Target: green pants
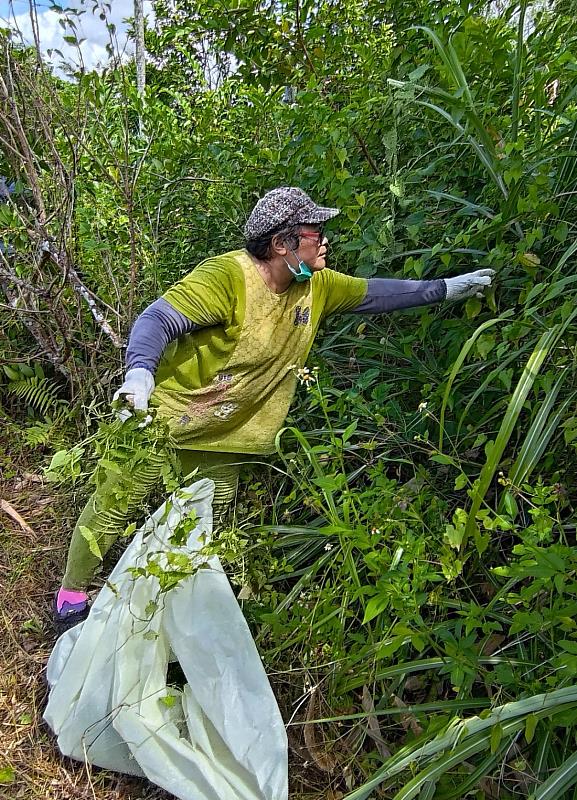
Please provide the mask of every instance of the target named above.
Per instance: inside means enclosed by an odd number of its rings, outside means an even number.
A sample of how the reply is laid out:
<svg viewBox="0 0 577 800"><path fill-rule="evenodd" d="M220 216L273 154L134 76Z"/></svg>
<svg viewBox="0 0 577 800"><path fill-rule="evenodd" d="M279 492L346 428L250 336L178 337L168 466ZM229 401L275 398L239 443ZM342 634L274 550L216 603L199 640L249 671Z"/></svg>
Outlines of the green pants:
<svg viewBox="0 0 577 800"><path fill-rule="evenodd" d="M129 494L123 487L121 504L116 497L119 481L119 477L111 473L89 499L78 520L74 529L69 549L65 574L62 584L64 589L82 591L88 587L101 564L101 560L91 552L88 543L79 530L84 526L89 529L95 537L100 553L104 556L144 504L152 491L159 483L161 468L166 456L151 452L149 459L138 467L131 477ZM253 459L249 456L242 454L179 450L178 454L185 476L198 466L198 478L211 478L215 483L214 503L215 515L234 500L238 486L239 471L242 464Z"/></svg>

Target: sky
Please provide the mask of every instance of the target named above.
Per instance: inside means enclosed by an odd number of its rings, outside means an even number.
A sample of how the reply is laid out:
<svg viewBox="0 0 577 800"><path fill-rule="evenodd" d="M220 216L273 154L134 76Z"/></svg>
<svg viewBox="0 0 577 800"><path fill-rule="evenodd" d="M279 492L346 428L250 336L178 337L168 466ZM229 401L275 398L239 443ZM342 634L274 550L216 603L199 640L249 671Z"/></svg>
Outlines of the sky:
<svg viewBox="0 0 577 800"><path fill-rule="evenodd" d="M106 26L106 21L115 23L119 49L128 53L133 51L132 42L127 41L125 18L133 17L133 0L109 0L111 11L105 21L100 20L99 13L93 14L92 9L96 0L55 0L62 7L86 11L81 17L72 17L78 23L78 38L87 40L81 44L82 56L86 69L96 68L108 60L106 45L110 39ZM78 54L75 47L64 41L63 36L70 35L72 31L63 29L58 20L65 18L51 10L49 0L36 0L41 48L45 54L51 49L57 49L61 51L66 61L71 61L75 66L79 64ZM12 27L16 24L27 42L33 42L28 0L0 0L0 27ZM152 20L152 3L144 1L144 10L150 25ZM53 54L51 61L56 66L61 60L60 56Z"/></svg>

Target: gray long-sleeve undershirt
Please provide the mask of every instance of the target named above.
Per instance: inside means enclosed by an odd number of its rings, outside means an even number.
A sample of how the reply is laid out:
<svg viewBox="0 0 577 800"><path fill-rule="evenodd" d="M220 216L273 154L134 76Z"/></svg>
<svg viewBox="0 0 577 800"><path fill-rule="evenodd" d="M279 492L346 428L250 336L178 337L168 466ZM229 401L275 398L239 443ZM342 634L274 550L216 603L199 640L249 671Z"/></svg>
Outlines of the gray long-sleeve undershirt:
<svg viewBox="0 0 577 800"><path fill-rule="evenodd" d="M135 321L130 336L126 353L126 369L145 368L154 374L163 352L168 344L175 339L185 334L198 330L201 326L194 323L164 299L159 298L144 310Z"/></svg>
<svg viewBox="0 0 577 800"><path fill-rule="evenodd" d="M446 283L443 279L419 281L382 278L373 278L368 280L367 292L363 301L348 313L361 314L372 314L387 313L397 310L437 303L445 300L447 293Z"/></svg>
<svg viewBox="0 0 577 800"><path fill-rule="evenodd" d="M126 354L126 369L144 368L154 374L163 352L169 343L180 336L198 330L201 326L194 323L161 297L145 309L135 322L131 332ZM446 299L446 284L444 280L418 281L381 278L368 279L368 286L366 295L362 302L347 313L360 314L376 314L441 302Z"/></svg>

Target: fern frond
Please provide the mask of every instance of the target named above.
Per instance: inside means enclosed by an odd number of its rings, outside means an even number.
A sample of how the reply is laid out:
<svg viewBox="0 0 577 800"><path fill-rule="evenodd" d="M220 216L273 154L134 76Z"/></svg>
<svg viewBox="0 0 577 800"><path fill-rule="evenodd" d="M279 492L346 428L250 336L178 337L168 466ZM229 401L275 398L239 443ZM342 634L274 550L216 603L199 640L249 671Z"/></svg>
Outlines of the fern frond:
<svg viewBox="0 0 577 800"><path fill-rule="evenodd" d="M54 443L54 424L50 422L41 422L24 429L23 432L25 442L32 447Z"/></svg>
<svg viewBox="0 0 577 800"><path fill-rule="evenodd" d="M46 416L50 413L55 414L62 413L68 405L66 401L58 397L58 388L49 378L36 376L32 376L15 381L11 381L7 387L8 392L16 396L32 407L41 415Z"/></svg>

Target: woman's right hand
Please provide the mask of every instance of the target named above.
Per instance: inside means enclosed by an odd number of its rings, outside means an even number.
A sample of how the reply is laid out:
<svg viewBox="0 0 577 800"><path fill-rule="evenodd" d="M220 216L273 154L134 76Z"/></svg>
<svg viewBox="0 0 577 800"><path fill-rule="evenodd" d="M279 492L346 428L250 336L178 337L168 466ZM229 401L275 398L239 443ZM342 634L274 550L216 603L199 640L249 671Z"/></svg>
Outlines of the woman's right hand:
<svg viewBox="0 0 577 800"><path fill-rule="evenodd" d="M148 403L155 387L154 377L150 371L144 368L134 368L127 371L124 382L118 390L113 394L113 402L120 399L124 399L128 405L132 406L135 410L144 411L148 411ZM130 412L125 410L120 412L121 419L130 416Z"/></svg>

